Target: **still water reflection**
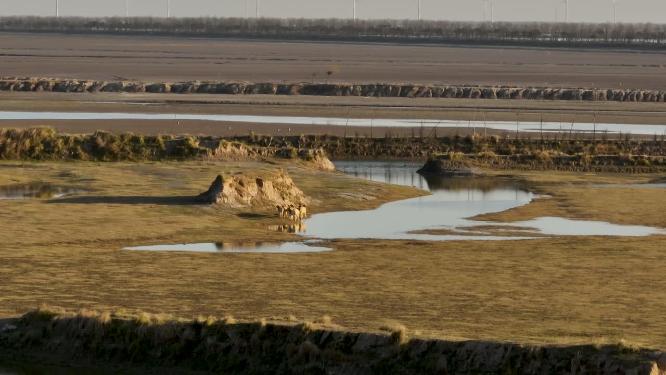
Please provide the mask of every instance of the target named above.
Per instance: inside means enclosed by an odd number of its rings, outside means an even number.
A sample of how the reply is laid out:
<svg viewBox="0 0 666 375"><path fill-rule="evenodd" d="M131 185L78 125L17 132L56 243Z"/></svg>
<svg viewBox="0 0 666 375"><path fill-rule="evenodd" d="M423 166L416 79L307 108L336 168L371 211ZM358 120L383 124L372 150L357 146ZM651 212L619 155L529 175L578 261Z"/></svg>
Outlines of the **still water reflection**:
<svg viewBox="0 0 666 375"><path fill-rule="evenodd" d="M377 210L334 212L315 215L305 222L307 229L305 236L324 239L347 238L429 240L492 240L527 239L539 235L597 235L620 236L641 236L666 233L661 229L639 226L623 226L603 222L583 221L548 217L510 224L474 221L470 218L483 214L499 212L529 204L536 196L518 181L498 177L488 178L473 177L455 178L432 176L424 177L416 173L421 164L398 162L336 162L336 167L341 171L355 177L374 181L415 187L429 191L432 195L383 204ZM521 230L508 230L517 227Z"/></svg>

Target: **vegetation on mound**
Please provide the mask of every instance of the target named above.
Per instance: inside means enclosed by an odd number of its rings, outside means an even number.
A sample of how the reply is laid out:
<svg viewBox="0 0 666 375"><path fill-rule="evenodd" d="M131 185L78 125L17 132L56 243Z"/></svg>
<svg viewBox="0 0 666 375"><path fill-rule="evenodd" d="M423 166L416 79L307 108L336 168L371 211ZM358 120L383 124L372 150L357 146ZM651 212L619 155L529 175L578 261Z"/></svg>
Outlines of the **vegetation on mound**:
<svg viewBox="0 0 666 375"><path fill-rule="evenodd" d="M541 347L489 342L457 342L437 340L409 339L405 326L387 327L388 333L359 333L346 331L333 325L330 318L325 316L317 323L299 323L238 322L232 317L200 317L194 320L184 320L165 315L113 313L84 310L74 313L52 308L41 308L0 326L0 358L20 352L24 360L120 364L131 366L157 366L222 373L352 373L356 374L383 373L519 373L531 374L552 373L615 373L660 374L666 358L663 353L620 345L599 346Z"/></svg>
<svg viewBox="0 0 666 375"><path fill-rule="evenodd" d="M0 31L55 32L168 34L166 35L272 38L318 40L324 39L343 40L455 43L570 46L587 47L599 46L645 48L663 48L666 41L666 25L643 23L560 23L538 22L471 22L449 21L319 19L241 18L213 18L209 17L191 18L112 17L107 18L59 17L19 17L0 17Z"/></svg>

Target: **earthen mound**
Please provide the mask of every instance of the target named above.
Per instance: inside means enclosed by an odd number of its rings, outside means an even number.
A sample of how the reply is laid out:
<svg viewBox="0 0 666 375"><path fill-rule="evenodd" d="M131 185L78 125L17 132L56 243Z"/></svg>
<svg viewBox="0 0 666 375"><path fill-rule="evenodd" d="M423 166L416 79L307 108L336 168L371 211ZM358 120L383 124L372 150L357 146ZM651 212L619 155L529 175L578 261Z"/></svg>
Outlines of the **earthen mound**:
<svg viewBox="0 0 666 375"><path fill-rule="evenodd" d="M307 203L307 199L304 193L296 186L291 178L285 172L281 171L269 176L252 176L245 174L238 174L224 178L221 174L217 176L207 191L196 197L197 202L209 204L222 204L231 207L251 207L275 209L277 207L304 207Z"/></svg>

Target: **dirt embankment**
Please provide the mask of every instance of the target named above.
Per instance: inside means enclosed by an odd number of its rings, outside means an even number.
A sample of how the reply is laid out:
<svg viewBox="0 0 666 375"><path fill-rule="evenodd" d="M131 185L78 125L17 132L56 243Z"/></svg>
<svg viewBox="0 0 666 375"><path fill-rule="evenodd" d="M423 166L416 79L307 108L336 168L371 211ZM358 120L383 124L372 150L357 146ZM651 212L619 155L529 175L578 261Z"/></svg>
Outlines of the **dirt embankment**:
<svg viewBox="0 0 666 375"><path fill-rule="evenodd" d="M101 131L86 135L75 135L59 134L49 128L36 128L27 130L7 129L0 129L0 159L9 160L80 160L113 161L132 160L136 161L155 160L174 160L197 159L224 160L256 160L264 158L274 158L291 159L301 161L314 168L322 170L331 170L335 168L322 149L310 149L274 144L271 140L261 143L255 135L249 138L257 142L245 143L227 140L219 137L171 136L146 136L130 134L115 135Z"/></svg>
<svg viewBox="0 0 666 375"><path fill-rule="evenodd" d="M202 317L194 321L177 320L169 317L142 314L132 317L85 310L76 314L46 310L37 310L17 319L0 322L0 361L10 360L28 363L68 363L120 368L169 368L173 370L224 373L257 373L360 374L383 373L403 374L414 373L464 373L581 374L617 374L666 375L666 353L616 345L600 346L528 346L506 343L480 342L458 342L438 340L409 339L407 330L403 326L387 327L386 333L359 333L346 331L326 318L317 323L283 324L262 322L240 323L231 318Z"/></svg>
<svg viewBox="0 0 666 375"><path fill-rule="evenodd" d="M587 101L648 102L666 102L666 91L662 90L533 87L497 86L431 85L399 84L380 83L370 84L286 83L221 82L217 81L163 82L117 81L108 81L42 78L24 78L8 77L0 79L0 91L21 92L43 92L88 93L100 92L129 93L221 94L238 95L250 94L273 95L349 96L368 97L444 98L477 99L560 100Z"/></svg>
<svg viewBox="0 0 666 375"><path fill-rule="evenodd" d="M272 138L277 144L324 149L325 153L334 159L399 159L426 160L433 155L452 154L474 159L480 164L495 168L509 168L516 166L545 169L581 170L639 172L666 170L666 139L640 140L616 139L587 139L558 135L546 138L518 139L508 137L488 136L466 136L369 138L361 137L320 137L320 136ZM249 138L238 138L249 143ZM459 166L458 168L474 166Z"/></svg>
<svg viewBox="0 0 666 375"><path fill-rule="evenodd" d="M82 135L59 134L50 128L0 130L0 160L93 160L98 161L189 160L195 159L220 160L257 160L267 158L289 159L301 162L310 167L327 171L336 169L329 156L335 159L394 159L425 160L435 155L454 155L456 159L474 164L466 167L478 166L501 169L522 169L643 173L664 171L666 167L666 142L663 138L650 140L612 139L581 139L574 137L556 135L542 139L518 139L497 136L393 137L378 138L321 136L290 136L280 137L256 135L230 138L186 136L146 136L131 134L116 135L104 132Z"/></svg>

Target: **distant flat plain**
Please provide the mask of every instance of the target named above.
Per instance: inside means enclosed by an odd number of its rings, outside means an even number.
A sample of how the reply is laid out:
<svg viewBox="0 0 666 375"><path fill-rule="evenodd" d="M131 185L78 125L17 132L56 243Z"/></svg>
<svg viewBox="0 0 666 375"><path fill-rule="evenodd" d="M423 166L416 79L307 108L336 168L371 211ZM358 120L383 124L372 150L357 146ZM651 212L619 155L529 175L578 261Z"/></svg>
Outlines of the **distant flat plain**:
<svg viewBox="0 0 666 375"><path fill-rule="evenodd" d="M402 44L281 41L141 36L0 33L0 71L3 76L40 76L107 80L121 78L144 80L227 80L272 81L391 82L462 84L548 86L659 89L666 87L666 54L660 52L595 49L528 48Z"/></svg>
<svg viewBox="0 0 666 375"><path fill-rule="evenodd" d="M146 81L173 81L204 80L296 82L309 81L370 83L374 82L459 84L662 89L666 86L666 54L646 51L583 49L528 48L401 44L283 41L143 36L11 33L0 33L0 75L108 80L131 79ZM28 111L70 111L192 113L369 118L408 118L419 119L527 121L620 123L627 124L664 124L666 108L662 103L635 103L552 101L324 97L252 95L242 96L216 95L136 94L116 94L0 93L1 110ZM128 131L145 134L178 133L221 135L245 135L252 131L264 134L346 134L344 127L282 126L242 123L214 123L198 121L14 121L0 121L1 127L28 127L46 125L69 133L86 133L98 130L118 132ZM357 128L352 131L367 135L383 136L388 129ZM392 130L393 134L409 134L412 129Z"/></svg>

